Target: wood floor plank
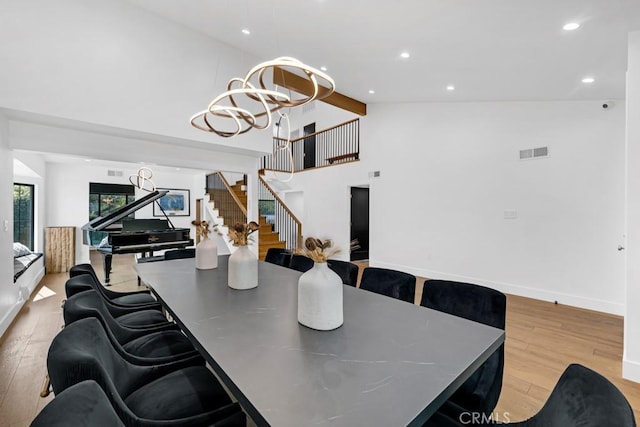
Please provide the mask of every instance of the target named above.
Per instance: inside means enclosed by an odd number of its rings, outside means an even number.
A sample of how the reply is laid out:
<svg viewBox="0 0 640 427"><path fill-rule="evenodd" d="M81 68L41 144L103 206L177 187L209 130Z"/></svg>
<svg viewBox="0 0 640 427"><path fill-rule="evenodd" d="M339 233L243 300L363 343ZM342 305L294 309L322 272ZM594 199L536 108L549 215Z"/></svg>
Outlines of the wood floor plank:
<svg viewBox="0 0 640 427"><path fill-rule="evenodd" d="M511 421L523 420L535 414L542 407L565 368L571 363L581 363L599 372L615 384L628 399L638 420L640 420L640 384L622 379L623 321L620 317L517 296L508 295L504 378L500 399L494 413L506 422L505 413ZM44 399L37 396L43 382L47 348L62 323L60 303L64 297L65 274L46 275L41 284L56 294L38 301L30 300L0 342L0 425L26 427L52 397ZM127 255L114 256L111 289L118 291L140 290L133 267L134 257ZM92 263L102 280L102 261L100 256L92 252ZM424 278L416 278L416 302L420 301ZM367 262L358 263L361 273Z"/></svg>

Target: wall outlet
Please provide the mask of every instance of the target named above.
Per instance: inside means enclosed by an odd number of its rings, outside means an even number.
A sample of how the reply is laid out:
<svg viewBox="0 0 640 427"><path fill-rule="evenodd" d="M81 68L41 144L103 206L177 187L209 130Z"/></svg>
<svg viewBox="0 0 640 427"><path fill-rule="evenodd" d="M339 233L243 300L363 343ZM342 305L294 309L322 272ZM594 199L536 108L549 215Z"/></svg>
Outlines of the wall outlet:
<svg viewBox="0 0 640 427"><path fill-rule="evenodd" d="M9 230L9 220L6 220L6 218L3 222L3 226L4 232L8 232Z"/></svg>

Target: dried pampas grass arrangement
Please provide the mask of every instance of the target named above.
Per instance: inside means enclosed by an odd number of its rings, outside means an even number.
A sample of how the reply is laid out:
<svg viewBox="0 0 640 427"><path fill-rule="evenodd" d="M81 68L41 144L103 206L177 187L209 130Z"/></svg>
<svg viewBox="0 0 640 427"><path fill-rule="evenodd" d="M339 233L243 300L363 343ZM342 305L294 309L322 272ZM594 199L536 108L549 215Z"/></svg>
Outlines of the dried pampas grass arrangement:
<svg viewBox="0 0 640 427"><path fill-rule="evenodd" d="M305 240L304 249L298 251L298 253L306 256L317 263L325 263L332 256L340 252L340 249L336 248L331 249L333 242L327 239L323 240L314 237L310 237Z"/></svg>
<svg viewBox="0 0 640 427"><path fill-rule="evenodd" d="M209 223L205 220L199 221L195 220L190 223L196 227L198 232L206 239L211 231ZM213 226L213 230L217 231L218 224L214 224Z"/></svg>
<svg viewBox="0 0 640 427"><path fill-rule="evenodd" d="M244 246L248 245L250 240L249 237L253 232L258 231L260 227L258 223L252 221L247 224L237 222L230 228L228 234L230 239L235 246Z"/></svg>

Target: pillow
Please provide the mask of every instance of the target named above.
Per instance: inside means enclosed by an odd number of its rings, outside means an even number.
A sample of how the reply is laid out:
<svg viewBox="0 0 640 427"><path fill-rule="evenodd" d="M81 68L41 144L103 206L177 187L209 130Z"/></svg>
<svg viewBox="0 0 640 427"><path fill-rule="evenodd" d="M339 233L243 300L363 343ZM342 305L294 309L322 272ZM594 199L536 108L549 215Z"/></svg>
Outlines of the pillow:
<svg viewBox="0 0 640 427"><path fill-rule="evenodd" d="M17 242L14 242L13 244L14 258L26 255L28 255L32 253L30 249L21 243Z"/></svg>

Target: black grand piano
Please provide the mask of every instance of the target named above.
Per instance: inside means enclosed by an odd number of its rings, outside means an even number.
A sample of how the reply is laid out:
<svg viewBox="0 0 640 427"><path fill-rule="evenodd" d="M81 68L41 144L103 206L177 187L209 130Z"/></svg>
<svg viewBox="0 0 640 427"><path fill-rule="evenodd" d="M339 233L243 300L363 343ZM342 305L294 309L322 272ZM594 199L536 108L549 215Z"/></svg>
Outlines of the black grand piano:
<svg viewBox="0 0 640 427"><path fill-rule="evenodd" d="M127 216L141 208L156 201L166 194L168 190L157 191L157 190L102 217L97 217L82 227L84 244L91 245L91 232L108 232L108 245L97 248L103 256L105 277L105 283L109 285L112 260L112 254L140 253L145 257L153 257L153 251L176 248L183 248L193 245L193 239L190 239L190 230L186 228L175 228L166 214L164 219L128 219ZM158 205L163 213L165 213L159 203Z"/></svg>

